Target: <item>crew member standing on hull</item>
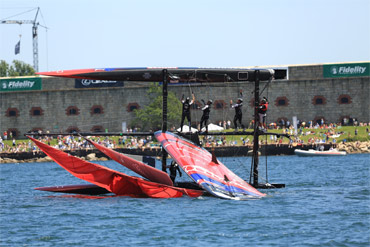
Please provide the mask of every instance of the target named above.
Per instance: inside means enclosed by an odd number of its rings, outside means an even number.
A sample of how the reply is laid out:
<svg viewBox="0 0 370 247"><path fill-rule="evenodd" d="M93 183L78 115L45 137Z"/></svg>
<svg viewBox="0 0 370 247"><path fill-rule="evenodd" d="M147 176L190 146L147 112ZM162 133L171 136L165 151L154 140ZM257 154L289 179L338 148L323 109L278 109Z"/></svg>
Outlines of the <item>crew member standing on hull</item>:
<svg viewBox="0 0 370 247"><path fill-rule="evenodd" d="M259 106L258 105L259 122L259 127L262 129L267 130L266 123L266 117L269 103L266 97L263 97Z"/></svg>
<svg viewBox="0 0 370 247"><path fill-rule="evenodd" d="M233 122L234 122L235 130L239 129L238 128L237 123L238 120L239 122L239 123L243 129L245 128L243 124L242 123L242 110L243 102L242 95L242 91L240 91L240 98L238 98L236 105L235 103L234 105L232 100L230 100L230 106L235 109L235 114Z"/></svg>
<svg viewBox="0 0 370 247"><path fill-rule="evenodd" d="M205 104L205 103L203 99L202 102L206 105L203 106L205 107L201 108L203 112L203 114L201 118L200 127L200 131L202 130L203 122L206 128L206 132L204 133L208 133L208 125L207 125L210 113L210 107L213 102L212 100L207 100L209 101Z"/></svg>
<svg viewBox="0 0 370 247"><path fill-rule="evenodd" d="M195 99L194 93L192 93L192 98L191 102L189 97L187 97L184 101L184 95L182 95L182 97L181 101L183 105L182 112L181 129L181 133L183 129L183 126L185 118L186 117L189 123L189 131L191 131L191 114L190 109L192 104L194 103Z"/></svg>

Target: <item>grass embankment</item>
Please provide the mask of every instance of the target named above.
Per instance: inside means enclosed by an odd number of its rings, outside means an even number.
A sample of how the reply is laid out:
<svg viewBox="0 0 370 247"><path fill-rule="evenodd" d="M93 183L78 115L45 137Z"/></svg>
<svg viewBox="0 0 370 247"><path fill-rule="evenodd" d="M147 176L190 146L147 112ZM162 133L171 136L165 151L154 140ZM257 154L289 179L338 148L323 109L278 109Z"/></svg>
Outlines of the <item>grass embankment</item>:
<svg viewBox="0 0 370 247"><path fill-rule="evenodd" d="M310 139L316 138L317 140L321 140L326 139L326 133L331 132L339 133L341 135L336 139L336 143L339 143L343 141L348 142L354 142L359 141L361 142L370 141L370 137L367 131L368 126L361 126L357 127L351 126L340 126L333 129L310 129L306 128L302 130L298 130L297 138L307 144ZM237 142L236 146L237 145L242 145L242 138L246 139L248 138L251 143L253 136L237 135L233 135L231 136L225 136L227 144L228 146L230 142ZM109 137L100 137L102 140L106 138L118 144L119 136L113 136ZM284 133L284 129L269 129L268 132L279 133ZM50 141L50 145L56 145L58 141L56 137L55 137ZM9 146L13 146L12 140L4 140L4 144ZM19 140L15 140L17 145L21 143L27 142L27 139L23 139ZM270 136L267 136L267 143L276 143L270 139ZM282 143L289 143L289 139L285 138L282 138ZM328 142L333 142L333 138L329 138ZM259 138L265 142L266 138L264 137ZM250 132L254 130L248 128L246 131ZM225 132L231 132L234 130L230 129ZM214 137L215 140L221 139L218 137ZM357 128L357 134L355 133Z"/></svg>
<svg viewBox="0 0 370 247"><path fill-rule="evenodd" d="M336 138L336 143L344 142L354 142L358 141L363 142L370 141L370 137L368 131L367 133L368 126L361 126L357 127L351 126L340 126L333 129L319 129L321 128L316 129L312 128L313 129L306 128L298 131L297 136L294 136L294 130L292 131L293 135L291 138L294 140L299 140L303 141L306 145L310 139L322 140L326 140L326 136L329 132L337 134L340 134L340 136ZM226 136L227 141L237 140L239 145L242 143L241 138L249 138L251 142L253 138L252 136L243 136L237 135L239 136ZM290 129L287 133L284 129L269 129L267 133L269 132L276 133L286 133L290 134ZM290 139L282 137L282 143L288 144ZM267 135L267 143L274 143L276 142L271 140L269 135ZM259 137L265 144L266 137ZM334 138L329 138L328 142L334 142ZM245 131L253 131L251 128ZM355 133L357 128L357 134ZM234 131L232 130L226 130L229 131Z"/></svg>

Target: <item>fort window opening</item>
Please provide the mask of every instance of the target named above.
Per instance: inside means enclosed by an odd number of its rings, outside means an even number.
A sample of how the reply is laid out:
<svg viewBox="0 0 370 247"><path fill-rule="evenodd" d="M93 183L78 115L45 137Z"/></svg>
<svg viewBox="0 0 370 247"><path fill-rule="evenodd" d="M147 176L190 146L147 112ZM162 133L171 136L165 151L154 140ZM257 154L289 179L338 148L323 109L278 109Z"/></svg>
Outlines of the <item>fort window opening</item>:
<svg viewBox="0 0 370 247"><path fill-rule="evenodd" d="M100 105L94 105L91 109L90 113L93 115L96 114L103 114L104 112L103 107Z"/></svg>
<svg viewBox="0 0 370 247"><path fill-rule="evenodd" d="M16 108L8 108L6 112L6 116L9 117L18 117L19 115L19 110Z"/></svg>
<svg viewBox="0 0 370 247"><path fill-rule="evenodd" d="M323 96L315 96L312 101L312 104L315 105L322 105L326 104L326 98Z"/></svg>
<svg viewBox="0 0 370 247"><path fill-rule="evenodd" d="M33 116L39 116L43 115L43 111L41 107L32 107L30 111L30 115Z"/></svg>
<svg viewBox="0 0 370 247"><path fill-rule="evenodd" d="M8 134L8 139L11 138L17 138L19 135L19 130L15 128L11 128L7 130L7 132L9 135Z"/></svg>
<svg viewBox="0 0 370 247"><path fill-rule="evenodd" d="M216 100L214 103L214 108L217 109L222 109L226 108L226 103L222 100Z"/></svg>
<svg viewBox="0 0 370 247"><path fill-rule="evenodd" d="M70 116L73 115L79 115L79 111L81 111L75 106L69 106L66 110L66 115Z"/></svg>
<svg viewBox="0 0 370 247"><path fill-rule="evenodd" d="M283 96L281 97L277 97L275 101L275 105L278 106L288 106L289 104L289 99L288 101L287 97Z"/></svg>
<svg viewBox="0 0 370 247"><path fill-rule="evenodd" d="M127 112L133 112L134 110L138 110L140 109L140 105L137 103L129 103L127 107Z"/></svg>
<svg viewBox="0 0 370 247"><path fill-rule="evenodd" d="M70 127L65 131L68 133L76 133L80 132L79 128L72 126L74 127Z"/></svg>
<svg viewBox="0 0 370 247"><path fill-rule="evenodd" d="M104 128L101 126L93 126L91 129L92 132L104 132Z"/></svg>
<svg viewBox="0 0 370 247"><path fill-rule="evenodd" d="M351 104L352 102L352 98L348 95L340 95L338 98L338 103L341 104Z"/></svg>

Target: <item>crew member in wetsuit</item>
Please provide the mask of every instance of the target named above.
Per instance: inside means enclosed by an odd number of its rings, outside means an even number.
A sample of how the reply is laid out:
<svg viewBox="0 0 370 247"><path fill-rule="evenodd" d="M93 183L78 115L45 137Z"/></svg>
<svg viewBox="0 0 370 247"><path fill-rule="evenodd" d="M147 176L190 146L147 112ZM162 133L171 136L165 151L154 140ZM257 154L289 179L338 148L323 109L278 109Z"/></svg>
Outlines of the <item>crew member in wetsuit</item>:
<svg viewBox="0 0 370 247"><path fill-rule="evenodd" d="M181 129L181 133L183 129L183 125L185 118L186 117L189 122L189 131L191 131L191 116L190 109L192 104L194 103L195 99L194 93L192 93L192 98L191 102L189 97L187 97L184 101L184 95L182 95L182 97L181 101L183 105L182 112Z"/></svg>
<svg viewBox="0 0 370 247"><path fill-rule="evenodd" d="M258 107L259 121L259 125L261 129L267 129L266 124L266 113L268 109L268 105L269 105L268 101L266 97L263 97L259 106Z"/></svg>
<svg viewBox="0 0 370 247"><path fill-rule="evenodd" d="M236 105L235 103L234 105L232 100L230 100L230 106L235 109L235 114L233 122L234 122L235 129L236 131L238 127L237 125L237 121L239 121L239 123L243 129L245 128L243 124L242 123L242 112L243 100L242 98L238 98ZM242 97L242 93L240 91L240 93Z"/></svg>
<svg viewBox="0 0 370 247"><path fill-rule="evenodd" d="M202 102L206 105L203 106L205 107L201 108L203 112L203 114L201 118L200 127L200 131L202 130L203 122L206 128L206 132L204 133L208 133L208 125L207 125L209 118L210 113L210 109L211 105L213 102L212 100L207 100L209 101L205 104L205 103L203 99Z"/></svg>
<svg viewBox="0 0 370 247"><path fill-rule="evenodd" d="M182 173L177 163L173 160L171 163L169 170L170 170L170 177L173 183L175 183L175 179L177 174L177 170L179 173L181 178L182 174Z"/></svg>

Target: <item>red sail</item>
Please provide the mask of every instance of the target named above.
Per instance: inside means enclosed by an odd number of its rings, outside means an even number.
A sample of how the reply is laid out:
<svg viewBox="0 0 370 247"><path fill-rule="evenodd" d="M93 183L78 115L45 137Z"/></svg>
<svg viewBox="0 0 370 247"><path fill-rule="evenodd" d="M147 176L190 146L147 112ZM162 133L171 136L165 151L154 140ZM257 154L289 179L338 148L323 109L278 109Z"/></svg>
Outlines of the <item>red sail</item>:
<svg viewBox="0 0 370 247"><path fill-rule="evenodd" d="M123 173L112 170L103 166L86 161L63 152L45 144L33 138L28 137L46 154L61 166L73 175L79 178L97 185L117 195L123 196L140 197L165 198L180 197L185 194L191 197L197 197L203 194L203 191L200 191L173 187L144 180L140 178L129 176Z"/></svg>
<svg viewBox="0 0 370 247"><path fill-rule="evenodd" d="M263 197L266 194L261 193L235 174L213 156L206 150L196 145L190 141L182 138L173 133L158 131L154 135L164 148L174 159L181 168L197 183L211 194L218 197L226 199L242 200L246 199Z"/></svg>
<svg viewBox="0 0 370 247"><path fill-rule="evenodd" d="M138 174L151 181L171 186L173 186L173 183L168 174L136 160L126 156L111 149L105 147L93 141L86 139L102 152L109 157L119 163Z"/></svg>

